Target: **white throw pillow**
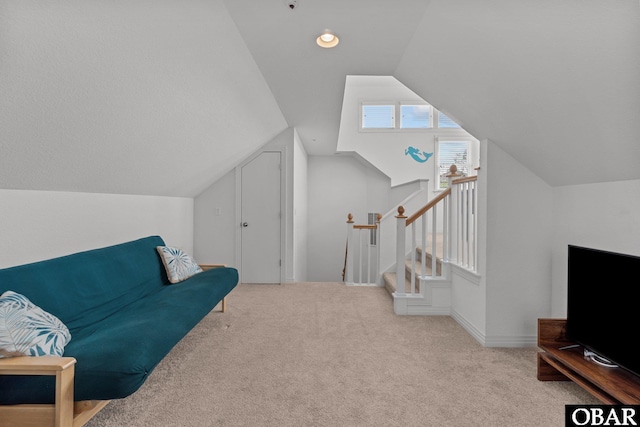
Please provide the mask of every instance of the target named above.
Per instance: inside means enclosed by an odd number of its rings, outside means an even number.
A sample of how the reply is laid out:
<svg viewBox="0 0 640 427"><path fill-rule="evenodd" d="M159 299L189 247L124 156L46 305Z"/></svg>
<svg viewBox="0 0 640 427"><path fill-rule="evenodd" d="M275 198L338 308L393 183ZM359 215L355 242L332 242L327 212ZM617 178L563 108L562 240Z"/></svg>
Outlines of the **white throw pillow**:
<svg viewBox="0 0 640 427"><path fill-rule="evenodd" d="M189 255L177 248L162 246L158 246L157 249L159 253L166 271L168 278L171 283L177 283L185 280L194 275L203 271L194 259Z"/></svg>
<svg viewBox="0 0 640 427"><path fill-rule="evenodd" d="M23 295L10 291L6 291L0 297L0 358L15 356L43 356L48 355L63 356L64 348L71 338L69 330L58 318L35 305Z"/></svg>

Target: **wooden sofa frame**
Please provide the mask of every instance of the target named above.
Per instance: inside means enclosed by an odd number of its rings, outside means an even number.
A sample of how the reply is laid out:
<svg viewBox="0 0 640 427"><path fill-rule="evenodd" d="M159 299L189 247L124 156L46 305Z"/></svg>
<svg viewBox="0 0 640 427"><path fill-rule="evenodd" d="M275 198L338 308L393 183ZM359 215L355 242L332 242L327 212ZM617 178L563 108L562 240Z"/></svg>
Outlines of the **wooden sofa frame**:
<svg viewBox="0 0 640 427"><path fill-rule="evenodd" d="M70 357L48 356L35 357L26 356L0 359L0 375L40 375L55 376L55 404L34 404L0 405L0 427L82 427L96 414L108 404L110 400L74 401L74 379L76 358ZM201 264L203 270L225 266L227 265ZM221 312L226 312L226 297L221 300Z"/></svg>
<svg viewBox="0 0 640 427"><path fill-rule="evenodd" d="M110 401L87 401L73 402L74 390L73 385L76 359L71 357L46 356L38 357L25 357L4 358L0 363L0 375L52 375L56 377L55 396L55 404L0 405L0 426L34 426L76 427L82 426L98 412L107 405Z"/></svg>

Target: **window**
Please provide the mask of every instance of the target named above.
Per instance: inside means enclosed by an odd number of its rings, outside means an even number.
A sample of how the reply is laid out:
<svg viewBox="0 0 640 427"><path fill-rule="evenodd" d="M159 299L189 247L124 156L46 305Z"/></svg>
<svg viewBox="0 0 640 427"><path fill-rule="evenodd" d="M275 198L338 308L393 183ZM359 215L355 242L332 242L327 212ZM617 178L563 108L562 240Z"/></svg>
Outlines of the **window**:
<svg viewBox="0 0 640 427"><path fill-rule="evenodd" d="M360 130L378 131L425 130L446 129L461 129L461 127L449 117L437 110L427 103L411 102L406 103L389 101L375 102L370 102L366 101L361 103L360 114Z"/></svg>
<svg viewBox="0 0 640 427"><path fill-rule="evenodd" d="M409 105L411 104L400 104L400 110L401 114L400 129L426 129L432 127L432 107L427 104Z"/></svg>
<svg viewBox="0 0 640 427"><path fill-rule="evenodd" d="M439 187L441 189L446 189L448 186L447 176L449 173L449 169L452 164L457 165L457 171L463 176L468 176L471 170L470 155L470 141L466 140L461 140L443 139L439 138L437 141L437 168Z"/></svg>
<svg viewBox="0 0 640 427"><path fill-rule="evenodd" d="M443 113L439 111L438 118L438 127L441 128L448 128L459 129L462 127L455 122L450 118Z"/></svg>
<svg viewBox="0 0 640 427"><path fill-rule="evenodd" d="M369 243L370 245L375 246L377 243L377 231L376 229L372 229L368 231L370 232ZM377 223L378 219L378 213L368 213L368 223L369 225L373 225Z"/></svg>
<svg viewBox="0 0 640 427"><path fill-rule="evenodd" d="M362 104L362 118L361 116L362 129L395 129L395 105L364 104Z"/></svg>

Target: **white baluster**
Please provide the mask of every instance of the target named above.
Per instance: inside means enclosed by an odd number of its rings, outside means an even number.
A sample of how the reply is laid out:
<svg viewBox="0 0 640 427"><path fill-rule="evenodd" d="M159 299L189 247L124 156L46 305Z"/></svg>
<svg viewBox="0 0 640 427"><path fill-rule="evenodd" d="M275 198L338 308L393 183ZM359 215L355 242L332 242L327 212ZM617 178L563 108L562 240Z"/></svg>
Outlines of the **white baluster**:
<svg viewBox="0 0 640 427"><path fill-rule="evenodd" d="M450 247L449 242L450 233L449 228L449 208L450 200L451 196L447 196L443 201L443 226L442 230L443 236L443 262L449 262L450 255L449 250Z"/></svg>
<svg viewBox="0 0 640 427"><path fill-rule="evenodd" d="M416 246L417 248L416 236L415 223L412 223L411 226L411 272L410 280L411 288L411 293L413 296L416 292L416 281L415 283L416 275Z"/></svg>
<svg viewBox="0 0 640 427"><path fill-rule="evenodd" d="M466 189L466 183L459 185L461 193L462 204L461 205L461 210L462 244L462 265L467 267L468 263L468 219L467 215L468 211L468 195Z"/></svg>
<svg viewBox="0 0 640 427"><path fill-rule="evenodd" d="M467 183L468 201L468 214L467 212L469 233L468 242L468 268L472 269L474 263L473 260L473 245L474 235L475 231L473 225L473 199L472 182Z"/></svg>
<svg viewBox="0 0 640 427"><path fill-rule="evenodd" d="M370 234L370 230L367 230L367 280L367 284L371 284L371 268L372 264L371 259L371 249Z"/></svg>
<svg viewBox="0 0 640 427"><path fill-rule="evenodd" d="M362 257L363 259L363 255L362 234L362 229L358 229L359 245L359 269L358 284L362 284L362 280L363 274L362 275L363 262Z"/></svg>
<svg viewBox="0 0 640 427"><path fill-rule="evenodd" d="M478 202L478 194L477 187L478 189L477 181L473 181L473 210L474 232L474 259L473 270L477 272L478 250L478 216L477 212Z"/></svg>
<svg viewBox="0 0 640 427"><path fill-rule="evenodd" d="M436 232L437 222L436 224L437 218L437 211L435 206L432 210L433 211L432 216L432 231L431 235L432 239L431 258L431 267L432 271L431 276L434 277L437 275L437 243Z"/></svg>

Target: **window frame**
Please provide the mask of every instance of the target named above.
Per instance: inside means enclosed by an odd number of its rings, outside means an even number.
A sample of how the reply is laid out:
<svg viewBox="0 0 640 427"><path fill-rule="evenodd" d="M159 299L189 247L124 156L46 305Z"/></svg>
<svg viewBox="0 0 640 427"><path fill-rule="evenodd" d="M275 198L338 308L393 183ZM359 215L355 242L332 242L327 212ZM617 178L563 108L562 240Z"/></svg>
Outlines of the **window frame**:
<svg viewBox="0 0 640 427"><path fill-rule="evenodd" d="M401 101L396 104L397 114L395 115L399 116L398 125L398 129L402 131L425 131L434 129L435 119L434 121L435 116L434 112L437 110L430 104L425 102L405 101ZM422 106L426 106L428 110L429 117L428 118L428 127L402 127L403 120L402 107L404 106L415 107Z"/></svg>
<svg viewBox="0 0 640 427"><path fill-rule="evenodd" d="M447 190L448 185L443 186L443 182L441 181L440 164L440 159L441 143L454 142L467 142L467 162L465 164L467 171L465 176L472 176L474 169L473 159L475 158L474 154L476 149L474 141L478 141L472 137L462 136L451 136L439 136L435 138L435 143L434 147L435 155L435 165L434 169L435 177L434 183L438 183L434 187L435 192Z"/></svg>
<svg viewBox="0 0 640 427"><path fill-rule="evenodd" d="M438 125L434 127L442 131L449 131L453 130L455 131L462 130L462 129L461 125L452 118L444 113L434 108L434 111L437 112L437 117L438 118L434 119L436 125ZM453 123L457 125L457 127L453 127L449 126L441 127L440 124L440 119L441 115L445 116L448 119Z"/></svg>
<svg viewBox="0 0 640 427"><path fill-rule="evenodd" d="M397 122L397 118L395 102L387 101L363 101L359 103L359 130L363 132L383 132L396 131ZM364 128L364 112L365 106L393 106L393 114L392 121L393 127L382 127L380 128L370 127Z"/></svg>
<svg viewBox="0 0 640 427"><path fill-rule="evenodd" d="M447 117L459 127L439 127L440 115L442 113L426 101L414 100L400 100L392 101L388 100L360 100L358 104L358 113L359 121L358 132L371 132L375 133L394 132L438 132L453 133L465 130L459 124L450 117L443 113ZM363 127L364 121L364 107L370 105L393 106L393 127L383 128ZM424 105L428 107L429 111L429 127L411 127L413 128L402 127L402 106L419 106Z"/></svg>

